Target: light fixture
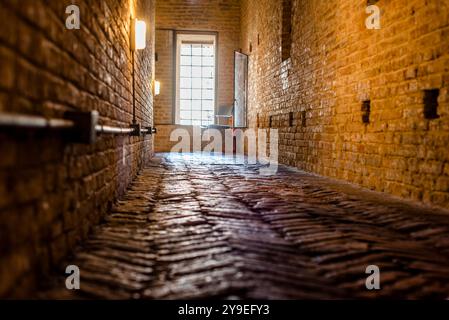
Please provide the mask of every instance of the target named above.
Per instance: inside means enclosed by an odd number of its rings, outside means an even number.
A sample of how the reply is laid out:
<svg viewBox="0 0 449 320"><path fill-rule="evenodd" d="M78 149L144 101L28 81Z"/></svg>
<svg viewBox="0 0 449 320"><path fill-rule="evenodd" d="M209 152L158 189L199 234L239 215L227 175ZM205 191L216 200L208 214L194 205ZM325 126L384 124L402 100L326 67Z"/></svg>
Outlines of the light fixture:
<svg viewBox="0 0 449 320"><path fill-rule="evenodd" d="M146 47L146 35L147 27L145 22L137 19L133 19L132 21L131 40L132 40L131 47L132 51L141 50L145 49Z"/></svg>
<svg viewBox="0 0 449 320"><path fill-rule="evenodd" d="M154 81L154 95L156 96L160 94L160 91L161 85L160 81Z"/></svg>
<svg viewBox="0 0 449 320"><path fill-rule="evenodd" d="M135 25L136 24L135 28L136 32L136 40L135 38L136 44L136 48L137 50L141 50L146 48L146 29L147 31L146 23L143 21L138 20L136 19Z"/></svg>

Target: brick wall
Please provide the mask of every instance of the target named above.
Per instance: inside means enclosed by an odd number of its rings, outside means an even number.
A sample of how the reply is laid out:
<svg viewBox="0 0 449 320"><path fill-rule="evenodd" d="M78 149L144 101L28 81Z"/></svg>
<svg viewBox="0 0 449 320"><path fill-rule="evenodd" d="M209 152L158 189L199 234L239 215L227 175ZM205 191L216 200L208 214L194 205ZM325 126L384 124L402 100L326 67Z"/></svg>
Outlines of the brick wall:
<svg viewBox="0 0 449 320"><path fill-rule="evenodd" d="M174 144L169 142L170 133L179 126L173 124L173 93L175 81L173 77L173 36L174 30L179 30L218 32L218 106L232 106L234 99L234 51L239 49L240 21L240 0L201 0L197 1L177 0L156 1L156 51L158 59L156 63L156 79L162 81L161 94L155 98L155 122L159 130L158 134L155 140L155 151L169 151Z"/></svg>
<svg viewBox="0 0 449 320"><path fill-rule="evenodd" d="M156 96L154 100L155 107L154 114L156 125L168 124L172 124L173 120L173 116L172 107L174 102L173 99L173 90L175 90L173 75L174 70L173 55L174 48L173 45L173 31L167 30L156 30L156 46L155 51L157 56L157 60L155 64L156 79L161 82L161 90L160 95Z"/></svg>
<svg viewBox="0 0 449 320"><path fill-rule="evenodd" d="M132 13L149 24L147 49L136 54L137 113L138 121L151 126L153 103L151 88L154 66L154 0L79 0L73 1L7 0L0 3L0 111L60 117L67 110L85 111L96 110L101 114L101 124L128 127L132 120L131 57L129 46L130 17ZM88 233L91 226L99 222L112 205L113 201L122 194L143 163L152 155L153 143L151 138L102 136L97 143L91 146L65 143L59 134L2 131L0 138L0 296L19 297L35 286L36 275L45 273L62 259ZM69 30L65 29L66 7L72 3L78 5L81 11L81 30Z"/></svg>
<svg viewBox="0 0 449 320"><path fill-rule="evenodd" d="M280 130L280 162L324 175L347 180L372 189L449 208L449 154L447 146L449 139L449 6L446 0L378 1L381 12L381 30L367 30L364 20L369 16L365 12L366 1L343 0L339 1L293 1L291 58L283 62L281 49L282 17L282 0L242 0L241 46L250 56L249 83L249 106L250 126L255 127L258 121L261 127L267 127L271 120L272 126ZM424 91L428 89L439 89L438 119L428 120L424 118ZM370 123L362 123L362 104L369 99L371 106ZM291 127L289 122L290 112L294 118ZM250 53L250 43L254 49Z"/></svg>

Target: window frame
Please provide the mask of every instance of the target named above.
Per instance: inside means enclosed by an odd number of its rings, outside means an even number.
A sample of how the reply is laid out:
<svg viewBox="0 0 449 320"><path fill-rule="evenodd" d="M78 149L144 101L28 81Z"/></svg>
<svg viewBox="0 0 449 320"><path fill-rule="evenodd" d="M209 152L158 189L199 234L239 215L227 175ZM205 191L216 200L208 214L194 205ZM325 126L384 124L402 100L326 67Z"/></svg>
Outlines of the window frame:
<svg viewBox="0 0 449 320"><path fill-rule="evenodd" d="M173 40L174 48L174 76L176 84L174 90L174 100L173 121L175 125L180 125L180 100L181 102L180 95L181 87L180 83L181 45L182 41L196 42L201 43L213 41L214 45L215 72L214 77L214 100L213 119L212 124L216 124L216 118L218 102L218 52L218 32L189 31L176 31L174 34L174 42ZM193 124L187 125L183 126L193 126Z"/></svg>

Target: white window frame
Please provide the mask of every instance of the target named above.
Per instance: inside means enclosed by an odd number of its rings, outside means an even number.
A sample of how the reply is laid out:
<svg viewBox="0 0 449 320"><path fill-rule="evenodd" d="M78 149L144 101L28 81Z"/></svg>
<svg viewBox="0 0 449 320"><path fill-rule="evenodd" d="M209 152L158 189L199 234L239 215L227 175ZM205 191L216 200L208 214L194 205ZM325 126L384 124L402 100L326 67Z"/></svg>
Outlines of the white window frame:
<svg viewBox="0 0 449 320"><path fill-rule="evenodd" d="M213 42L215 53L215 64L214 87L214 105L213 124L216 124L217 105L218 89L218 50L217 41L218 35L214 33L197 33L181 32L177 32L175 37L176 49L176 70L175 74L176 78L175 103L175 124L180 126L180 70L181 50L181 46L182 42L196 42L200 43L209 42Z"/></svg>

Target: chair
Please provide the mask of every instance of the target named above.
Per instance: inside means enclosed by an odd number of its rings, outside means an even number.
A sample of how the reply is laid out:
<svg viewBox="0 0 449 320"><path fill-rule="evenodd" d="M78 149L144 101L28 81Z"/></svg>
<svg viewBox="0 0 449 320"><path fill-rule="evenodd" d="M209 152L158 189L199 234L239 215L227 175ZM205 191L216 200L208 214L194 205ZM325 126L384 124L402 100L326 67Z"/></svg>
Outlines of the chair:
<svg viewBox="0 0 449 320"><path fill-rule="evenodd" d="M216 118L216 125L219 126L229 127L229 128L233 127L233 106L220 106L217 113Z"/></svg>

